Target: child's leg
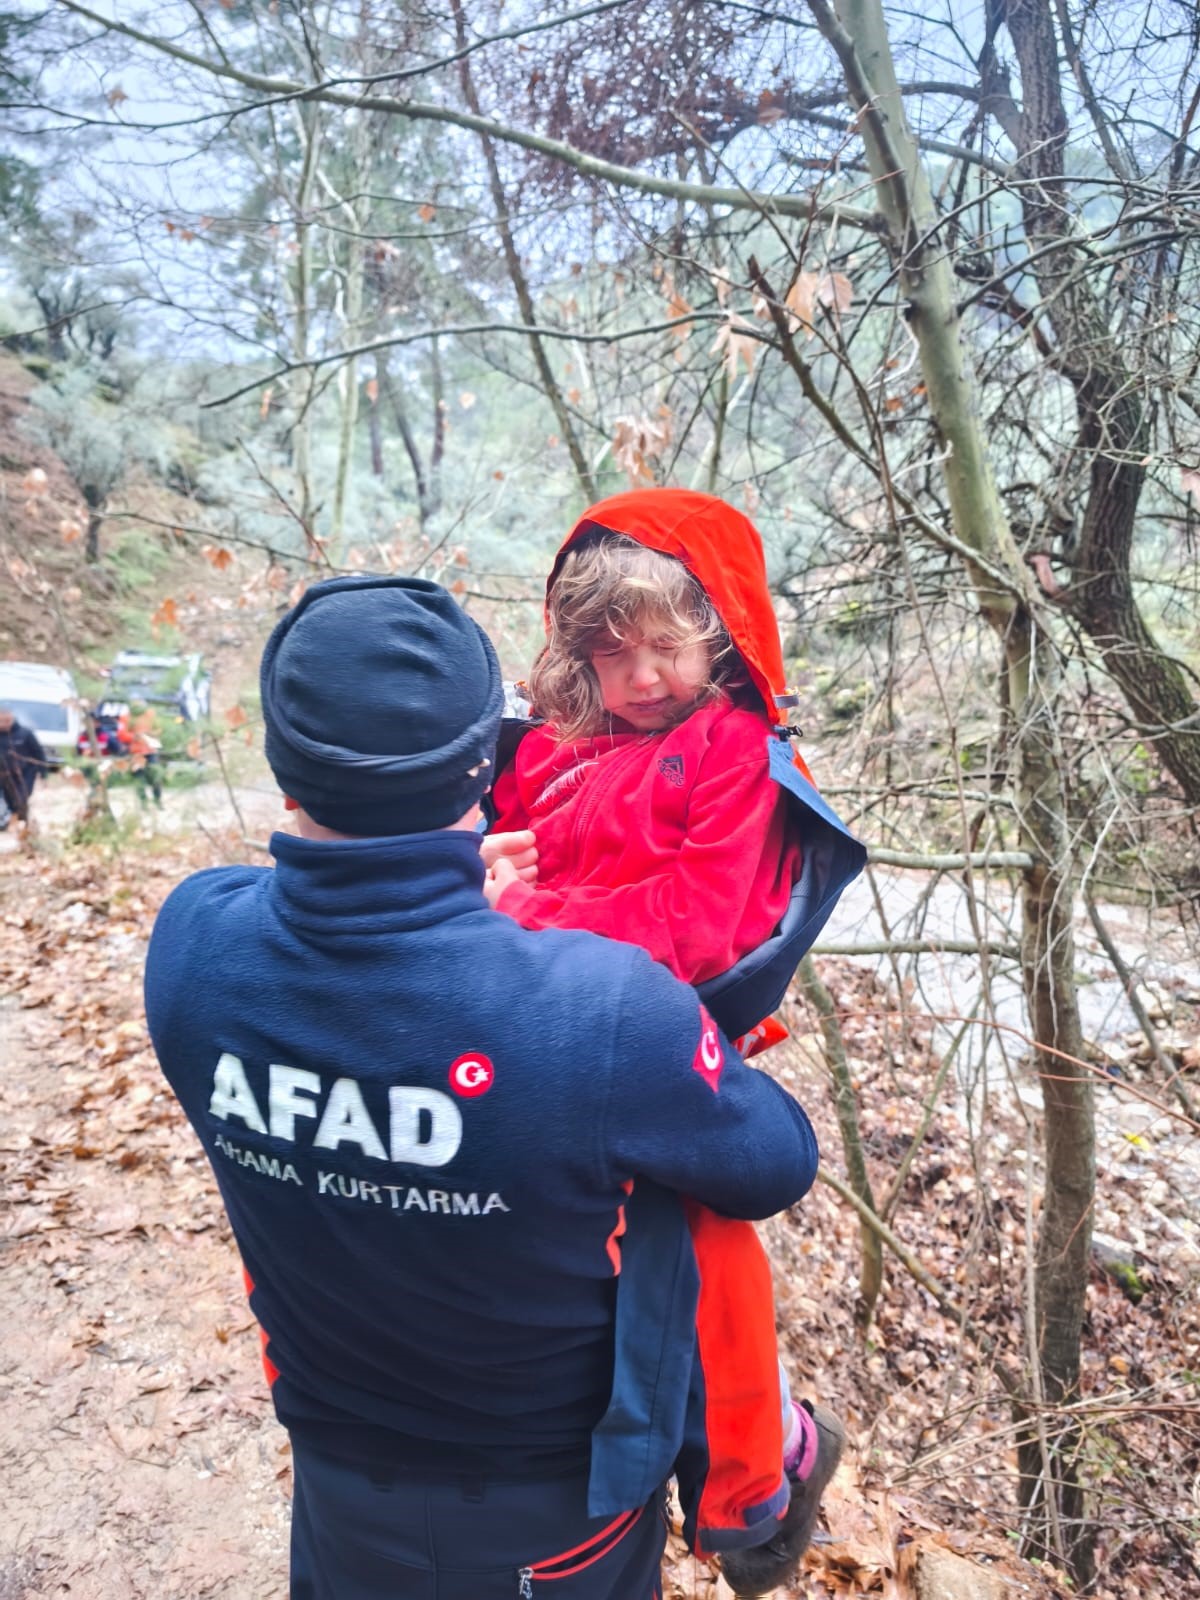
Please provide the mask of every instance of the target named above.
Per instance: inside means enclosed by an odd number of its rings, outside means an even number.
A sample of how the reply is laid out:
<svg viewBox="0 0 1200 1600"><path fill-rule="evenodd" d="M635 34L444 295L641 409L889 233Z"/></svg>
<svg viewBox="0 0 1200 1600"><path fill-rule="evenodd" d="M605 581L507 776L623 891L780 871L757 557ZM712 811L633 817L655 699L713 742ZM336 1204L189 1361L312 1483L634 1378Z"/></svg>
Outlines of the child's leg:
<svg viewBox="0 0 1200 1600"><path fill-rule="evenodd" d="M752 1224L723 1218L643 1180L634 1185L626 1207L628 1230L620 1240L613 1393L609 1409L593 1434L589 1510L597 1516L626 1509L639 1469L649 1487L670 1471L674 1441L684 1436L674 1462L687 1542L701 1554L726 1551L725 1570L733 1586L738 1563L750 1563L755 1576L796 1562L810 1538L820 1496L841 1451L841 1427L828 1413L797 1408L784 1394L777 1354L770 1267Z"/></svg>
<svg viewBox="0 0 1200 1600"><path fill-rule="evenodd" d="M685 1206L700 1280L696 1350L685 1441L676 1469L687 1539L700 1555L720 1551L725 1577L736 1594L758 1595L789 1579L812 1538L822 1493L837 1466L845 1439L840 1421L825 1408L792 1401L786 1375L777 1357L770 1269L752 1225L721 1218L690 1201Z"/></svg>
<svg viewBox="0 0 1200 1600"><path fill-rule="evenodd" d="M798 1425L794 1461L787 1466L791 1496L788 1508L776 1531L764 1544L729 1552L721 1558L723 1575L736 1596L759 1597L792 1580L813 1535L822 1494L837 1467L845 1442L845 1430L837 1417L825 1408L804 1402L796 1408Z"/></svg>
<svg viewBox="0 0 1200 1600"><path fill-rule="evenodd" d="M789 1476L794 1475L803 1481L809 1477L815 1462L818 1439L811 1408L804 1403L793 1400L785 1367L779 1361L779 1377L782 1411L783 1447L783 1468Z"/></svg>
<svg viewBox="0 0 1200 1600"><path fill-rule="evenodd" d="M690 1201L685 1206L700 1279L695 1369L690 1393L685 1446L676 1465L687 1540L701 1555L752 1545L770 1537L787 1507L789 1493L783 1466L785 1436L770 1267L752 1224L721 1217Z"/></svg>

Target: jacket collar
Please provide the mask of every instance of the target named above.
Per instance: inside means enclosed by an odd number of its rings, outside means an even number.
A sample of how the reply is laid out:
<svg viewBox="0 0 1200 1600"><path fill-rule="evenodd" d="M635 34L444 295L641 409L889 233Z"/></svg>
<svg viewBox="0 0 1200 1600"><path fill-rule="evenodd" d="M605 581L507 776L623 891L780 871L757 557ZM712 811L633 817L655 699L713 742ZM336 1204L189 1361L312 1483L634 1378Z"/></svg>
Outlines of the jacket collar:
<svg viewBox="0 0 1200 1600"><path fill-rule="evenodd" d="M277 864L268 891L280 915L294 926L316 931L336 930L340 936L425 929L455 916L488 908L482 890L484 875L478 834L456 829L385 838L319 842L275 832L269 846Z"/></svg>

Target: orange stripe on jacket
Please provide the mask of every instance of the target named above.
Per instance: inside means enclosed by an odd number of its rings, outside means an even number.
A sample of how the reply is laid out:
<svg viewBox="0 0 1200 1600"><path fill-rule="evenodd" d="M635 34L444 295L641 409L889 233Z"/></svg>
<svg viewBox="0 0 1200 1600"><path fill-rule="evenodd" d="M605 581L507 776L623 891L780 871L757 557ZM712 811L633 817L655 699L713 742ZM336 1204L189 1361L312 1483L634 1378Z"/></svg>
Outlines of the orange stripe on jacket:
<svg viewBox="0 0 1200 1600"><path fill-rule="evenodd" d="M259 1328L261 1355L264 1371L269 1387L273 1385L280 1375L279 1370L272 1361L268 1352L269 1338L266 1331L260 1323ZM246 1293L248 1298L254 1293L254 1283L244 1263L242 1273Z"/></svg>
<svg viewBox="0 0 1200 1600"><path fill-rule="evenodd" d="M618 1208L617 1218L612 1231L606 1241L606 1250L613 1268L614 1276L619 1276L621 1269L621 1253L619 1241L626 1231L627 1226L625 1206L623 1202ZM633 1179L627 1179L622 1186L625 1194L629 1196L633 1190Z"/></svg>

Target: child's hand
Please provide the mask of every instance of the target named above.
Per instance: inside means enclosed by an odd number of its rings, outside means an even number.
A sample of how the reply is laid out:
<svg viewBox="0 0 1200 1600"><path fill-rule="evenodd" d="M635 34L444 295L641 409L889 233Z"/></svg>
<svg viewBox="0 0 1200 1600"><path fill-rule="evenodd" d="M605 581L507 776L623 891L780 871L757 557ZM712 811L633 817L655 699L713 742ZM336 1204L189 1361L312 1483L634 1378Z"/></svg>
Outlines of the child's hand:
<svg viewBox="0 0 1200 1600"><path fill-rule="evenodd" d="M520 880L520 875L509 859L502 855L496 859L494 865L486 872L483 891L491 907L497 909L499 900L506 888ZM500 837L519 837L517 834ZM532 869L536 875L536 866Z"/></svg>
<svg viewBox="0 0 1200 1600"><path fill-rule="evenodd" d="M485 866L490 872L502 861L512 867L520 881L531 883L536 882L538 853L535 834L531 829L486 835L482 837L481 854ZM506 883L514 880L506 878Z"/></svg>

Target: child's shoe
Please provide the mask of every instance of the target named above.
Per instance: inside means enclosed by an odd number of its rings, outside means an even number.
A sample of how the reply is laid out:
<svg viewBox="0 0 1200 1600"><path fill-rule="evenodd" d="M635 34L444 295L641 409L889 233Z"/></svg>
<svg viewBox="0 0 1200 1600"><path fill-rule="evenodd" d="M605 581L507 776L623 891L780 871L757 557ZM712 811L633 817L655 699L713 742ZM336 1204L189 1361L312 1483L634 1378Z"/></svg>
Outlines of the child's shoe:
<svg viewBox="0 0 1200 1600"><path fill-rule="evenodd" d="M723 1555L721 1562L724 1578L740 1600L756 1600L792 1578L812 1538L822 1494L836 1470L845 1442L845 1430L839 1419L827 1408L804 1401L795 1405L798 1424L795 1443L785 1450L784 1464L791 1490L789 1506L771 1539L764 1544Z"/></svg>

